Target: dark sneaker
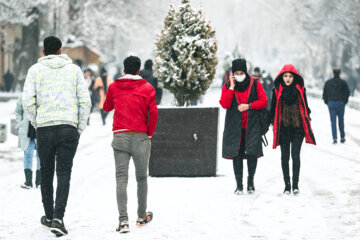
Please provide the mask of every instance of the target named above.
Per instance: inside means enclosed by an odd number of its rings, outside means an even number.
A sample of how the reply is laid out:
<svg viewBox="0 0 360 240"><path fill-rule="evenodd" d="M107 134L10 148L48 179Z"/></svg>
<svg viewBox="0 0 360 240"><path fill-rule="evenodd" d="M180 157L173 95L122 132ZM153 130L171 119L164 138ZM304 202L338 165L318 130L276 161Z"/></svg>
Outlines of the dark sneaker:
<svg viewBox="0 0 360 240"><path fill-rule="evenodd" d="M337 144L337 140L335 138L333 141L333 144Z"/></svg>
<svg viewBox="0 0 360 240"><path fill-rule="evenodd" d="M138 218L136 222L136 226L142 227L146 225L148 223L152 221L153 217L153 213L149 211L147 212L146 213L146 214L144 218Z"/></svg>
<svg viewBox="0 0 360 240"><path fill-rule="evenodd" d="M128 221L122 221L124 222L119 222L119 225L116 229L117 232L123 233L127 233L131 230L129 230L129 225Z"/></svg>
<svg viewBox="0 0 360 240"><path fill-rule="evenodd" d="M346 140L345 139L341 139L340 141L341 143L345 143Z"/></svg>
<svg viewBox="0 0 360 240"><path fill-rule="evenodd" d="M58 237L60 237L68 234L68 232L65 227L63 221L64 220L54 219L52 222L51 229L50 227L51 232L55 234Z"/></svg>
<svg viewBox="0 0 360 240"><path fill-rule="evenodd" d="M40 221L43 226L49 229L50 229L52 224L52 220L46 218L46 216L42 216Z"/></svg>

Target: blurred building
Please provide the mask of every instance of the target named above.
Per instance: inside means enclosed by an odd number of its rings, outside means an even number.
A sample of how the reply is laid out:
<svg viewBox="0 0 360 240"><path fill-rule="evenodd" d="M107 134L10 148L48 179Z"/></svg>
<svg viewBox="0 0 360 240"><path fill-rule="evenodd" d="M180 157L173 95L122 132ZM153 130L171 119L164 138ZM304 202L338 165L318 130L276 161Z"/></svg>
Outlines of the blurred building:
<svg viewBox="0 0 360 240"><path fill-rule="evenodd" d="M4 87L4 81L3 77L5 73L9 70L13 74L15 74L16 79L15 63L16 57L21 47L22 30L22 26L18 24L8 24L4 27L2 33L0 30L0 87Z"/></svg>

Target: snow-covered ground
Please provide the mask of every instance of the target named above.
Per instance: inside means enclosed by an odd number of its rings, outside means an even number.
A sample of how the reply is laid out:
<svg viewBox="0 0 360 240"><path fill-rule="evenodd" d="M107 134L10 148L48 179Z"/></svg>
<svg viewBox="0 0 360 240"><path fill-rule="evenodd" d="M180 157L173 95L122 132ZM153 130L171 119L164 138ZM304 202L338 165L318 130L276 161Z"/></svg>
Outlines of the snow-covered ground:
<svg viewBox="0 0 360 240"><path fill-rule="evenodd" d="M282 194L283 184L279 149L274 150L269 146L264 149L266 155L259 160L255 180L256 194L237 196L233 194L235 183L231 161L222 159L219 150L218 157L218 176L207 178L149 178L148 208L154 212L154 220L148 226L139 229L135 227L137 205L136 196L136 183L132 164L128 188L130 224L131 233L121 236L115 231L118 216L115 195L115 173L112 149L110 145L112 139L111 126L112 121L110 115L106 126L101 125L100 113L96 112L91 115L91 124L82 135L74 162L69 199L64 220L69 234L62 239L151 239L261 239L360 239L360 134L360 111L347 108L345 117L347 140L345 144L332 145L329 115L325 104L319 99L309 98L313 128L318 146L303 144L301 156L300 188L301 196L286 196ZM17 147L17 138L9 134L7 142L0 145L0 239L29 239L44 240L56 238L52 233L42 227L39 221L43 211L39 189L23 190L19 185L24 182L23 163L23 153ZM201 106L219 106L220 88L211 88L202 100ZM0 122L10 123L9 117L15 108L16 101L12 100L6 103L0 103ZM225 111L221 110L219 141L221 138ZM171 97L165 93L164 100L171 102ZM266 135L272 143L271 131ZM244 183L247 170L245 163L244 172Z"/></svg>

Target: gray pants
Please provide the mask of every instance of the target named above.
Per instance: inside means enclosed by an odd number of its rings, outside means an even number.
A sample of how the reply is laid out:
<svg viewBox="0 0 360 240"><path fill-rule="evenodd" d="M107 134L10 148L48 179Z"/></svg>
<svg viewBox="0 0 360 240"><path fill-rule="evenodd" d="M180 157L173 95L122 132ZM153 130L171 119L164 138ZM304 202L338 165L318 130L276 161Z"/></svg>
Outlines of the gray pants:
<svg viewBox="0 0 360 240"><path fill-rule="evenodd" d="M148 138L147 134L134 134L119 133L115 134L112 142L112 146L114 151L116 174L116 180L117 184L116 188L117 192L117 201L120 221L128 221L127 204L127 193L128 175L129 163L131 156L133 159L135 168L137 185L138 210L137 213L139 218L144 218L145 216L147 205L147 181L148 165L151 147Z"/></svg>

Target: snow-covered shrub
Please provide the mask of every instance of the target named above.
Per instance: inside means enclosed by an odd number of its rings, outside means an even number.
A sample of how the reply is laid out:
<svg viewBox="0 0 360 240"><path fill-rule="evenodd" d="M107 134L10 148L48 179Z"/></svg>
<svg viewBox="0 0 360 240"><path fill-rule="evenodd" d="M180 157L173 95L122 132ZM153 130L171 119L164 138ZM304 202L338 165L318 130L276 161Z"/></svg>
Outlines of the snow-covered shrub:
<svg viewBox="0 0 360 240"><path fill-rule="evenodd" d="M177 11L170 5L167 17L165 18L164 27L161 32L157 37L155 44L155 50L156 54L155 63L155 75L163 86L175 95L178 106L189 105L190 101L197 98L206 92L213 80L215 73L217 62L216 51L217 53L217 43L215 37L215 32L211 27L209 23L204 17L201 11L197 11L191 7L189 0L183 0L181 5Z"/></svg>

